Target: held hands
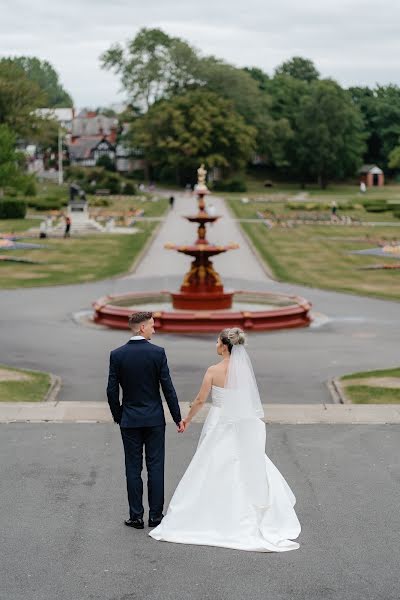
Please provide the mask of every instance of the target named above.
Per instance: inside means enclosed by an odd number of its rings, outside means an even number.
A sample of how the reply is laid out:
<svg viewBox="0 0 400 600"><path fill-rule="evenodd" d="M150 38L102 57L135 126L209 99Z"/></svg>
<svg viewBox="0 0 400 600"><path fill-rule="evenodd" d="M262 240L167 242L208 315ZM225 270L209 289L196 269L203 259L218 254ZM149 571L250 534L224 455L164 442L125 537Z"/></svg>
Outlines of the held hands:
<svg viewBox="0 0 400 600"><path fill-rule="evenodd" d="M185 422L186 421L182 420L177 424L177 429L178 433L183 433L185 430Z"/></svg>
<svg viewBox="0 0 400 600"><path fill-rule="evenodd" d="M189 425L190 421L186 419L182 419L177 425L177 429L178 433L182 433L186 430Z"/></svg>

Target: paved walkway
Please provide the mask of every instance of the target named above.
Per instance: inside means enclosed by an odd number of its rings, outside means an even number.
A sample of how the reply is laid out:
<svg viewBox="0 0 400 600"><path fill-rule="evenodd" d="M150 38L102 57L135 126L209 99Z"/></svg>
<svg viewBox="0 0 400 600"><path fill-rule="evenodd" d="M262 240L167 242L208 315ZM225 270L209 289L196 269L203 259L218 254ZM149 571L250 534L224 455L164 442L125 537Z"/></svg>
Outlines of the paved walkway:
<svg viewBox="0 0 400 600"><path fill-rule="evenodd" d="M399 520L399 479L398 444L400 429L399 425L273 425L267 428L267 454L285 477L296 495L296 509L302 528L299 550L279 554L244 552L226 549L156 542L147 535L149 530L137 531L123 525L127 510L122 444L118 428L111 424L98 425L32 424L0 425L0 478L1 484L0 527L3 550L0 554L0 599L8 600L399 600L398 540ZM196 448L201 426L194 424L180 436L172 425L167 425L165 496L168 503Z"/></svg>
<svg viewBox="0 0 400 600"><path fill-rule="evenodd" d="M288 424L320 424L324 423L335 424L400 424L400 405L381 405L317 404L264 404L265 422L269 424L275 423ZM37 423L49 422L82 423L111 423L112 421L108 405L104 402L66 401L33 403L14 403L0 404L0 423L26 422ZM202 423L208 414L209 403L194 418L195 423ZM180 401L180 405L183 416L189 412L189 402ZM167 423L174 423L166 406L165 413Z"/></svg>
<svg viewBox="0 0 400 600"><path fill-rule="evenodd" d="M177 276L183 278L183 274L189 269L192 258L174 251L164 249L164 245L169 242L184 244L193 244L197 236L197 225L186 220L183 215L192 215L198 212L196 198L190 194L176 194L174 208L170 211L155 240L148 252L134 273L127 278L148 277L155 273L168 277ZM207 226L209 242L223 245L235 242L240 243L240 248L213 258L216 269L226 278L238 277L245 279L262 281L266 280L265 272L248 246L244 238L239 225L231 216L223 200L218 197L208 197L207 202L213 204L217 215L222 215L221 219L212 225Z"/></svg>

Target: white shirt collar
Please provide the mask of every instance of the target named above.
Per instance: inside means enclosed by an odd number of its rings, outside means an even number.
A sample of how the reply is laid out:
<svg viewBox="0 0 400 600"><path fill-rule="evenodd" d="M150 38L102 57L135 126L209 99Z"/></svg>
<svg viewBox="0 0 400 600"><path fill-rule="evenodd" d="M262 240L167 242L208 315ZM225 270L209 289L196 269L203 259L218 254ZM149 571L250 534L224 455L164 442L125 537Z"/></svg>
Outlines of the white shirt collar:
<svg viewBox="0 0 400 600"><path fill-rule="evenodd" d="M140 335L135 335L137 336L132 336L130 339L130 341L134 341L143 339L147 339Z"/></svg>

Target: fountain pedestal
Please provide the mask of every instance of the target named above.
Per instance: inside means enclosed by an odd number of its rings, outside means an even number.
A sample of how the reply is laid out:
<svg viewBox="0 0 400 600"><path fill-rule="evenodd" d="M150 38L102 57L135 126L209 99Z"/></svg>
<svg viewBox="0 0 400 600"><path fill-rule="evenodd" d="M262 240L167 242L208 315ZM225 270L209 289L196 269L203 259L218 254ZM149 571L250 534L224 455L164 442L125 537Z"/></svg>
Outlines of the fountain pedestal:
<svg viewBox="0 0 400 600"><path fill-rule="evenodd" d="M203 164L198 171L199 180L196 189L198 201L198 214L184 217L190 222L198 224L197 240L191 245L166 244L164 248L174 250L194 258L189 271L185 275L179 291L171 294L174 309L191 310L220 310L232 308L233 291L225 291L219 274L215 270L210 257L218 255L227 251L239 248L239 244L219 245L210 244L206 237L206 225L217 221L221 217L207 214L204 197L209 193L205 183L205 172Z"/></svg>

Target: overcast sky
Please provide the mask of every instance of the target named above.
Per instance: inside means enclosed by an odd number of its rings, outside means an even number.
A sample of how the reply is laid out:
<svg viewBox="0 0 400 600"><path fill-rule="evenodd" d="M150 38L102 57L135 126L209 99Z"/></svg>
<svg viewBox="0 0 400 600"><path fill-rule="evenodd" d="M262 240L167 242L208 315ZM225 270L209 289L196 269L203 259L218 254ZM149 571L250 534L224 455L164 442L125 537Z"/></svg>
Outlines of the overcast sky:
<svg viewBox="0 0 400 600"><path fill-rule="evenodd" d="M235 8L233 0L63 0L0 0L0 56L29 55L49 60L59 73L62 83L71 94L77 107L106 105L123 100L117 76L100 68L99 55L114 42L122 42L134 36L141 27L158 27L170 34L184 38L205 54L213 54L237 66L257 66L271 74L277 65L295 55L311 58L323 76L333 77L344 86L394 82L400 84L399 58L400 54L400 0L342 0L247 0Z"/></svg>

